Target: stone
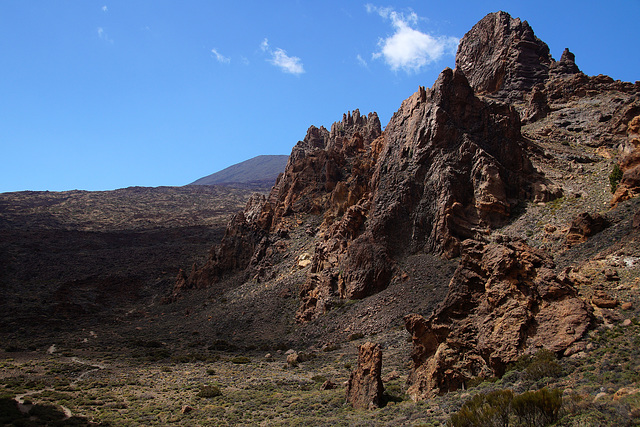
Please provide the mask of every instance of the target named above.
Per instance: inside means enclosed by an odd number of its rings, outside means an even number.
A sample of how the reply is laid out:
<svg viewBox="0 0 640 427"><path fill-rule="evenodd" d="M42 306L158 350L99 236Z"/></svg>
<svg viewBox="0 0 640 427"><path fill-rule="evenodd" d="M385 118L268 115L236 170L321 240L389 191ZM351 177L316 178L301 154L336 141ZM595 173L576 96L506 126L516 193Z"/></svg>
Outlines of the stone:
<svg viewBox="0 0 640 427"><path fill-rule="evenodd" d="M312 256L308 253L302 253L298 258L298 267L300 268L304 268L309 266L312 262Z"/></svg>
<svg viewBox="0 0 640 427"><path fill-rule="evenodd" d="M297 352L294 352L287 355L287 364L290 366L297 366L300 361L300 358Z"/></svg>
<svg viewBox="0 0 640 427"><path fill-rule="evenodd" d="M587 212L584 212L577 216L571 223L567 232L566 239L566 245L570 247L586 241L590 237L600 232L609 226L610 222L602 215L598 214L592 215Z"/></svg>
<svg viewBox="0 0 640 427"><path fill-rule="evenodd" d="M334 384L331 380L327 380L321 385L320 390L331 390L336 388L337 387L335 383Z"/></svg>
<svg viewBox="0 0 640 427"><path fill-rule="evenodd" d="M640 388L630 387L622 387L615 392L613 396L613 400L615 401L627 396L640 393Z"/></svg>
<svg viewBox="0 0 640 427"><path fill-rule="evenodd" d="M618 185L611 201L611 205L614 206L623 201L634 197L640 194L640 114L629 121L627 128L627 140L625 145L622 149L623 153L619 166L623 173L622 177ZM635 217L634 219L634 228L637 228Z"/></svg>
<svg viewBox="0 0 640 427"><path fill-rule="evenodd" d="M188 405L183 405L181 409L181 413L184 414L192 412L194 409L194 408Z"/></svg>
<svg viewBox="0 0 640 427"><path fill-rule="evenodd" d="M380 345L369 342L360 345L358 353L358 362L356 368L351 372L346 389L346 401L355 409L373 409L381 407L384 390L383 384L381 379L382 361L382 351Z"/></svg>
<svg viewBox="0 0 640 427"><path fill-rule="evenodd" d="M591 303L597 307L602 308L615 308L619 304L617 300L608 295L605 291L601 290L596 290L591 298Z"/></svg>
<svg viewBox="0 0 640 427"><path fill-rule="evenodd" d="M619 281L620 279L618 273L615 269L611 268L606 268L608 269L603 270L603 275L605 276L605 280L608 281Z"/></svg>
<svg viewBox="0 0 640 427"><path fill-rule="evenodd" d="M601 400L607 397L608 395L608 393L604 392L598 392L594 398L594 402Z"/></svg>
<svg viewBox="0 0 640 427"><path fill-rule="evenodd" d="M627 311L633 309L633 304L630 302L626 302L621 304L621 309Z"/></svg>

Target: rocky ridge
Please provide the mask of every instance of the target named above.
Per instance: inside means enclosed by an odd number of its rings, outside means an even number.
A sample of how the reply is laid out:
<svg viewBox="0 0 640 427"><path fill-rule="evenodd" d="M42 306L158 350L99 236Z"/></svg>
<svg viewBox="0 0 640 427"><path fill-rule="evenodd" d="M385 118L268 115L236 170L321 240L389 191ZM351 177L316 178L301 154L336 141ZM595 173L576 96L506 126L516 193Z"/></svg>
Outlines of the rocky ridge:
<svg viewBox="0 0 640 427"><path fill-rule="evenodd" d="M313 254L302 254L297 266L305 269L304 282L299 287L298 323L312 322L349 299L361 299L378 293L406 275L397 266L408 256L425 252L452 259L462 255L459 267L451 280L447 297L430 317L410 316L406 322L415 344L410 392L416 400L459 388L471 378L501 375L505 366L523 354L544 347L561 355L582 337L594 319L566 273L556 273L552 259L542 251L517 240L491 237L495 230L514 221L514 213L525 203L543 204L562 197L562 187L544 174L558 155L544 149L548 141L566 141L567 145L598 147L602 156L611 156L611 149L626 140L627 125L640 108L639 85L615 81L605 76L588 77L579 71L573 54L567 48L559 61L553 60L545 43L537 38L528 24L499 11L482 19L461 41L456 58L456 70L445 69L431 88L419 90L404 101L383 132L375 112L363 117L357 109L332 125L331 130L313 127L293 149L288 163L268 197L254 197L230 223L222 243L213 249L204 267L194 265L190 274L181 272L171 299L175 301L186 289L208 287L235 272L242 271L243 280L268 281L276 278L279 263L286 255L292 230L306 223L306 233L314 242ZM574 228L568 227L567 247L585 241L608 225L596 217L577 219ZM572 162L597 162L590 157L573 157ZM533 157L542 168L533 167ZM528 125L523 135L522 122Z"/></svg>

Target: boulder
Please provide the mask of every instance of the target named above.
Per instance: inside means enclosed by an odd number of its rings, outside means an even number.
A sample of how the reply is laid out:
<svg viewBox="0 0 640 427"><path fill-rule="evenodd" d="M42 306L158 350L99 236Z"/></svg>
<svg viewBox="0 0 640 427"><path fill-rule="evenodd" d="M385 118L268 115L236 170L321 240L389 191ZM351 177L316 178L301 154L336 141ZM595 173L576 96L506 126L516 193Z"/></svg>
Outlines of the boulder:
<svg viewBox="0 0 640 427"><path fill-rule="evenodd" d="M586 241L590 237L600 232L609 226L610 222L602 215L598 214L592 215L587 212L585 212L578 215L571 223L567 232L566 239L566 245L569 247Z"/></svg>

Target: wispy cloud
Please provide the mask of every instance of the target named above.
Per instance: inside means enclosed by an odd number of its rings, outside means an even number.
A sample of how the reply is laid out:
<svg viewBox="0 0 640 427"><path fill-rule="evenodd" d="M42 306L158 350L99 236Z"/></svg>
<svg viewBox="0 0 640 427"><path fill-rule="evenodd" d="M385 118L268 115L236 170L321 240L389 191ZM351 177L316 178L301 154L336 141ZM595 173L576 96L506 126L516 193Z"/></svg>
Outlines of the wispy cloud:
<svg viewBox="0 0 640 427"><path fill-rule="evenodd" d="M215 49L211 49L211 51L214 55L216 59L218 62L226 64L230 63L230 58L224 56L217 51L217 49L213 48Z"/></svg>
<svg viewBox="0 0 640 427"><path fill-rule="evenodd" d="M107 12L108 10L108 9L106 5L102 6L101 10L104 12Z"/></svg>
<svg viewBox="0 0 640 427"><path fill-rule="evenodd" d="M98 37L102 40L110 44L113 44L114 41L108 36L102 27L98 27L97 30Z"/></svg>
<svg viewBox="0 0 640 427"><path fill-rule="evenodd" d="M359 53L356 57L357 60L360 65L366 68L368 67L368 64L366 60L365 61Z"/></svg>
<svg viewBox="0 0 640 427"><path fill-rule="evenodd" d="M262 51L270 55L269 62L278 67L284 72L298 75L305 72L303 65L300 58L293 56L288 56L286 52L282 48L271 49L267 38L265 38L260 46Z"/></svg>
<svg viewBox="0 0 640 427"><path fill-rule="evenodd" d="M373 59L382 58L395 71L401 69L408 73L417 72L425 66L440 59L447 54L454 54L460 39L450 36L440 36L436 37L422 32L416 29L419 19L418 15L412 11L408 14L396 12L393 8L375 6L367 3L366 7L367 13L376 13L383 18L390 20L395 32L390 36L379 40L378 45L380 50L372 55Z"/></svg>

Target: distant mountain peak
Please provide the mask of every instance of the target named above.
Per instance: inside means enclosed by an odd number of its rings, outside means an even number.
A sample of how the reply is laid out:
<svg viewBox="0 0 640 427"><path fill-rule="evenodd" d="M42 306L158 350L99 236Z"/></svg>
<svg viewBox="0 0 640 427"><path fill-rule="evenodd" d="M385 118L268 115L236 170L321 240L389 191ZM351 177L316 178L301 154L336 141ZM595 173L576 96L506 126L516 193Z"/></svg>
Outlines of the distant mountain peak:
<svg viewBox="0 0 640 427"><path fill-rule="evenodd" d="M188 185L209 185L232 184L261 184L269 187L275 184L278 174L283 173L289 157L288 155L261 155L233 165L207 176L201 178Z"/></svg>

